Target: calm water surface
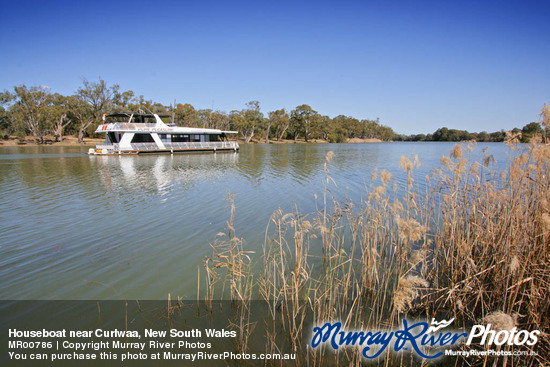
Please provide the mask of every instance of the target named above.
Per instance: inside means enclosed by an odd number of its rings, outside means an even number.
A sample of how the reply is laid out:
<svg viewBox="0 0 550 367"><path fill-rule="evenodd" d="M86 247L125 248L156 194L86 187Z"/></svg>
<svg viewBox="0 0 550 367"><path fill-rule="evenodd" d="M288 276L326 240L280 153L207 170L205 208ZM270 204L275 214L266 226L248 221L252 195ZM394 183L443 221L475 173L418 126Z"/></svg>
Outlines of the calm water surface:
<svg viewBox="0 0 550 367"><path fill-rule="evenodd" d="M336 197L358 201L367 194L372 172L375 168L392 171L401 184L405 178L399 167L399 157L418 153L422 166L417 172L419 183L430 170L439 167L439 158L454 146L449 143L383 143L379 144L299 144L242 146L240 153L127 156L86 156L86 147L0 148L0 196L3 200L0 221L0 299L165 299L169 293L189 299L196 298L197 265L201 267L204 257L212 253L210 245L218 233L226 231L230 210L226 197L230 191L235 194L236 211L235 226L238 237L244 237L246 249L261 252L265 229L271 215L276 209L312 213L321 203L325 176L323 165L326 152L333 151L335 155L330 165L330 174L338 186L330 188ZM471 159L481 159L484 146L494 155L498 165L504 165L510 152L504 144L479 143L471 155Z"/></svg>

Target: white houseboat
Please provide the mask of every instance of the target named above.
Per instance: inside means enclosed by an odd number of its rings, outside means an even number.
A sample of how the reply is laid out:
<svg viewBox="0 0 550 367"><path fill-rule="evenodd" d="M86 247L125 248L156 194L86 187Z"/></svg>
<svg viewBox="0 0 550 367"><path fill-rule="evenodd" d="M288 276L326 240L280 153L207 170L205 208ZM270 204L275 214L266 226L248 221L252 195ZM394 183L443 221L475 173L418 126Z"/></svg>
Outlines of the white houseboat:
<svg viewBox="0 0 550 367"><path fill-rule="evenodd" d="M105 143L89 149L89 154L97 155L110 154L168 153L198 151L238 151L239 147L237 141L228 141L228 134L236 134L236 131L224 131L217 129L194 128L188 127L179 127L172 124L165 124L160 117L169 117L156 114L131 113L120 113L104 116L104 123L96 128L96 133L106 133ZM106 118L115 119L120 122L107 123Z"/></svg>

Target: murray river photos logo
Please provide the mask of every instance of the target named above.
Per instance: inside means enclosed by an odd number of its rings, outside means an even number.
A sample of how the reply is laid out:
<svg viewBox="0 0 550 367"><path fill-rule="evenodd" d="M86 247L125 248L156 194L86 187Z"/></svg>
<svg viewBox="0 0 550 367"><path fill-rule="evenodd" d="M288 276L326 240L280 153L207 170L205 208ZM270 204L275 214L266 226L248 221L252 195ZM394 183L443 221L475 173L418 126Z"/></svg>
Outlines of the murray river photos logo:
<svg viewBox="0 0 550 367"><path fill-rule="evenodd" d="M509 330L493 330L491 324L483 325L474 325L469 332L444 331L453 323L454 319L437 321L433 318L430 324L424 321L413 323L403 318L401 328L392 330L380 331L343 330L341 322L327 323L321 326L314 327L311 341L311 345L314 349L324 343L336 351L341 348L350 347L362 347L362 356L368 359L374 359L380 356L386 350L397 352L402 351L411 351L422 358L431 359L436 359L444 355L446 350L451 349L459 344L471 345L500 346L505 344L518 346L525 345L534 346L538 341L539 330L530 331L513 329Z"/></svg>

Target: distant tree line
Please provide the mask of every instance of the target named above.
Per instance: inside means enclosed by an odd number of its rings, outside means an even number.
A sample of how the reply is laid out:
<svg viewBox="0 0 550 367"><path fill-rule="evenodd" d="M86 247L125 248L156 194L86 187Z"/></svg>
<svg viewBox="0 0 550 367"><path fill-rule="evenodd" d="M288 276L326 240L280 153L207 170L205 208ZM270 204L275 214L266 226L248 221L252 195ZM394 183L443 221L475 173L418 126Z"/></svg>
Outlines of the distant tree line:
<svg viewBox="0 0 550 367"><path fill-rule="evenodd" d="M546 140L550 139L550 124L543 124L544 117L541 113L542 118L541 122L532 122L527 124L521 129L517 128L507 131L503 130L489 133L485 131L477 133L464 130L450 129L445 127L437 129L433 134L428 134L396 135L393 140L396 141L432 141L455 142L466 141L489 142L502 142L510 140L516 140L523 143L527 143L534 139ZM550 121L550 110L547 113Z"/></svg>
<svg viewBox="0 0 550 367"><path fill-rule="evenodd" d="M379 120L360 120L350 116L339 115L333 118L321 115L306 104L300 105L290 111L283 109L272 111L264 115L258 101L247 102L244 109L227 112L210 109L197 109L190 104L179 103L167 106L135 95L134 91L121 91L117 84L110 86L100 77L98 81L84 80L72 95L66 96L51 91L49 87L20 85L0 93L0 132L4 137L15 136L21 138L30 134L43 143L46 136L53 136L56 141L61 141L64 135L75 135L81 143L85 137L93 136L96 128L102 121L102 114L143 111L149 113L168 114L175 125L239 131L240 136L249 143L253 138L267 142L275 140L280 142L284 139L311 141L322 140L339 143L353 138L368 139L378 139L384 141L462 141L469 140L502 142L511 134L516 134L519 140L526 141L535 136L547 135L550 128L550 108L545 104L542 110L540 123L534 122L508 133L502 131L490 133L485 132L475 133L443 127L430 134L400 135L395 133L392 128L382 125Z"/></svg>
<svg viewBox="0 0 550 367"><path fill-rule="evenodd" d="M469 132L465 130L450 129L446 127L437 129L434 133L424 134L413 134L408 136L404 135L398 135L395 140L404 141L445 141L454 142L475 140L481 142L500 142L505 141L507 135L505 131L503 130L496 132L488 133L484 131L479 133L473 132Z"/></svg>

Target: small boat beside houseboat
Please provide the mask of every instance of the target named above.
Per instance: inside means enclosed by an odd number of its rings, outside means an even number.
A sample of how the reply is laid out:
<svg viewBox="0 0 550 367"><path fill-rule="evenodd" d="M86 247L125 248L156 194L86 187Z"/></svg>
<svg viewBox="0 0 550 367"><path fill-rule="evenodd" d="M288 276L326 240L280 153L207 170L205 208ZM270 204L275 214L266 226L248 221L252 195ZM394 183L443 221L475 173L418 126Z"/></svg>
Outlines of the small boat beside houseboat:
<svg viewBox="0 0 550 367"><path fill-rule="evenodd" d="M186 127L179 127L172 124L165 124L160 117L169 117L157 114L129 113L120 113L104 116L104 123L98 126L95 133L106 133L105 144L98 144L95 149L90 147L88 153L92 155L117 154L168 153L210 151L214 152L221 151L238 151L240 145L235 141L229 141L228 135L238 133L234 131L225 131L217 129L213 129ZM106 118L116 121L107 123Z"/></svg>

